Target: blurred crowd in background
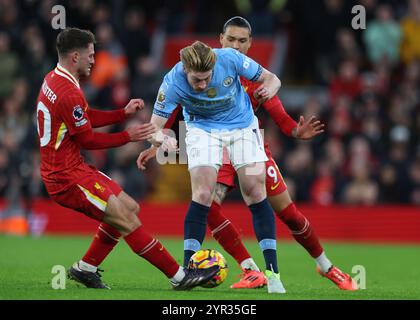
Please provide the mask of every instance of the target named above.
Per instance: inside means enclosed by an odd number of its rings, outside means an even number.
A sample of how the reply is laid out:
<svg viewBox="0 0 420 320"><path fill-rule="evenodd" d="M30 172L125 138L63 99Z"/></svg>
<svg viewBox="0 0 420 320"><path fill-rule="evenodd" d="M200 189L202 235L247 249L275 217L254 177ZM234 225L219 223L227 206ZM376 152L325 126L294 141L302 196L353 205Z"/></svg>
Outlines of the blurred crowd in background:
<svg viewBox="0 0 420 320"><path fill-rule="evenodd" d="M280 76L283 86L279 93L286 109L296 121L301 114L307 119L314 114L326 124L326 133L308 142L301 142L284 136L266 115L260 114L265 124L265 135L292 196L298 202L309 202L325 205L337 203L361 205L396 203L420 205L420 0L360 0L288 0L138 1L104 1L86 0L60 1L0 0L0 197L8 200L4 215L19 211L30 211L31 199L47 195L40 179L35 103L43 78L56 64L55 38L59 31L51 28L52 7L58 3L66 8L66 25L93 30L97 38L96 63L90 78L82 83L90 107L106 110L124 107L131 97L142 97L148 106L133 121L148 121L162 77L168 70L162 67L157 49L163 36L206 34L217 38L225 21L232 16L240 15L248 19L253 28L253 37L272 37L278 34L286 35L287 52ZM132 143L118 149L83 152L86 159L120 183L127 193L138 199L160 199L163 195L159 185L167 185L165 192L173 192L180 201L190 199L189 187L183 188L179 179L175 187L160 174L167 167L184 172L183 178L188 186L188 173L185 166L161 166L151 163L147 172L140 172L134 164L139 152L149 145ZM366 10L366 30L352 30L352 6L362 4ZM288 109L287 89L291 85L306 97L299 105ZM321 89L326 100L310 94L314 87ZM106 131L121 130L124 126L102 128ZM234 192L230 199L240 199L239 192Z"/></svg>

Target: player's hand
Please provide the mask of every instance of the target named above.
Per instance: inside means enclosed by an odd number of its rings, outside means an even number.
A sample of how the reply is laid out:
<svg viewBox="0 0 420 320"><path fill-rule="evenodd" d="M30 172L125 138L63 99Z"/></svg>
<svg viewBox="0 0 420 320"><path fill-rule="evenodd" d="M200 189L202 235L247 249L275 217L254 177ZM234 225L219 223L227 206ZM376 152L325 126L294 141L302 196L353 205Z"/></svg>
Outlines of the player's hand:
<svg viewBox="0 0 420 320"><path fill-rule="evenodd" d="M260 103L262 103L266 101L270 98L270 95L267 89L264 85L260 85L254 92L253 94L255 99Z"/></svg>
<svg viewBox="0 0 420 320"><path fill-rule="evenodd" d="M177 140L164 133L163 130L159 130L149 141L153 146L158 147L162 147L164 151L175 151L176 148L177 150Z"/></svg>
<svg viewBox="0 0 420 320"><path fill-rule="evenodd" d="M309 121L305 122L304 116L300 116L299 121L297 126L294 130L294 136L299 139L306 140L310 139L324 132L323 128L326 126L323 124L318 120L317 120L315 116L312 116Z"/></svg>
<svg viewBox="0 0 420 320"><path fill-rule="evenodd" d="M131 116L135 114L138 111L143 109L145 105L143 100L141 99L131 99L124 109L125 111L126 116Z"/></svg>
<svg viewBox="0 0 420 320"><path fill-rule="evenodd" d="M178 144L176 139L167 135L165 135L163 141L161 145L161 147L165 153L166 152L170 153L174 152L178 153L179 151Z"/></svg>
<svg viewBox="0 0 420 320"><path fill-rule="evenodd" d="M146 166L145 166L148 161L156 156L157 150L158 148L154 146L151 146L151 147L141 152L136 162L139 169L144 170L146 169Z"/></svg>
<svg viewBox="0 0 420 320"><path fill-rule="evenodd" d="M156 128L154 124L150 123L144 123L146 124L135 125L128 127L126 130L132 142L145 140L150 139L155 132L156 132Z"/></svg>

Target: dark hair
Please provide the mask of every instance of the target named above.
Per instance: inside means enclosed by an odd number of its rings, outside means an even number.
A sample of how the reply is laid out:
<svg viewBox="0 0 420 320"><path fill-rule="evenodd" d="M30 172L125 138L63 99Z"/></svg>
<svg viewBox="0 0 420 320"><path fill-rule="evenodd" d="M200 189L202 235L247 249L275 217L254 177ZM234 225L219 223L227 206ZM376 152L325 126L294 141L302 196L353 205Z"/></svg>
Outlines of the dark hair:
<svg viewBox="0 0 420 320"><path fill-rule="evenodd" d="M75 49L87 48L90 43L96 43L94 34L88 30L84 30L76 28L67 28L60 32L57 37L56 41L56 45L57 51L59 56L63 56L71 51Z"/></svg>
<svg viewBox="0 0 420 320"><path fill-rule="evenodd" d="M240 16L236 16L227 20L224 25L222 33L225 33L227 28L230 26L234 26L243 28L247 28L249 31L250 35L252 34L252 30L251 26L248 21L244 18Z"/></svg>

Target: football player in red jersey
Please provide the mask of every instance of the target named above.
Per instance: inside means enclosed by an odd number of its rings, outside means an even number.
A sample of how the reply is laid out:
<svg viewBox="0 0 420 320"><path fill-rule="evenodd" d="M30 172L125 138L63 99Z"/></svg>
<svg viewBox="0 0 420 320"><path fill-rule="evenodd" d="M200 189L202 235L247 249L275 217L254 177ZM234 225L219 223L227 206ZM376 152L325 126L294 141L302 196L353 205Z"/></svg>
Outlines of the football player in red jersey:
<svg viewBox="0 0 420 320"><path fill-rule="evenodd" d="M89 76L94 63L94 51L95 37L90 31L73 28L69 28L59 33L56 46L59 60L56 68L45 76L37 101L37 119L41 159L41 176L51 198L62 206L73 209L101 222L94 239L88 251L80 261L75 263L68 271L69 278L77 281L88 287L105 289L109 287L101 281L98 266L117 243L121 235L133 251L163 272L169 279L175 290L186 290L207 282L217 272L219 268L192 270L188 270L178 265L174 259L158 241L147 233L138 218L139 206L136 201L123 191L120 186L94 167L87 164L80 153L80 149L101 149L121 146L129 142L147 140L157 129L150 123L132 126L119 133L103 133L95 132L91 129L121 122L145 107L142 99L132 99L125 108L113 111L100 111L89 107L79 83L80 78Z"/></svg>
<svg viewBox="0 0 420 320"><path fill-rule="evenodd" d="M356 290L357 286L350 276L334 266L327 257L309 221L297 208L291 199L284 181L277 165L272 157L268 144L265 142L265 151L269 159L266 163L266 187L268 199L278 218L286 224L296 241L302 245L315 260L318 272L332 281L342 290ZM235 187L235 171L230 163L222 166L219 170L214 199L208 215L208 224L214 237L230 255L232 255L241 267L243 271L240 281L230 286L234 288L253 288L263 286L265 282L265 278L242 243L238 232L231 222L221 213L221 205L228 191ZM245 79L241 79L242 84L250 98L255 112L259 108L264 108L284 134L297 139L308 140L323 132L323 125L314 116L307 121L301 115L298 124L287 114L279 98L275 96L269 100L265 101L264 94L260 89L260 84L251 82ZM247 20L238 16L230 19L224 24L223 31L220 35L220 42L223 47L231 47L246 55L251 45L252 39L251 27ZM138 167L145 170L145 163L151 158L155 156L156 149L152 147L142 152L137 161ZM175 114L169 120L167 126L174 122Z"/></svg>

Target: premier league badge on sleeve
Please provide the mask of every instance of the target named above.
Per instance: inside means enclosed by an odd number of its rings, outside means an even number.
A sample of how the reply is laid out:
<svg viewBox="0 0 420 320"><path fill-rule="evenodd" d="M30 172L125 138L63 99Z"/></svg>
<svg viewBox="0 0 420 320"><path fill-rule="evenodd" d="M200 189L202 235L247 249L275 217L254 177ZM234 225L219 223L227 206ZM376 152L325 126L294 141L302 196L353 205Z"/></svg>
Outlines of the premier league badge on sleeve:
<svg viewBox="0 0 420 320"><path fill-rule="evenodd" d="M73 118L76 120L75 125L77 127L79 127L87 123L87 119L84 118L84 112L81 106L79 105L78 105L73 108Z"/></svg>
<svg viewBox="0 0 420 320"><path fill-rule="evenodd" d="M73 116L75 120L79 121L83 118L84 114L83 110L80 105L78 105L73 108Z"/></svg>

